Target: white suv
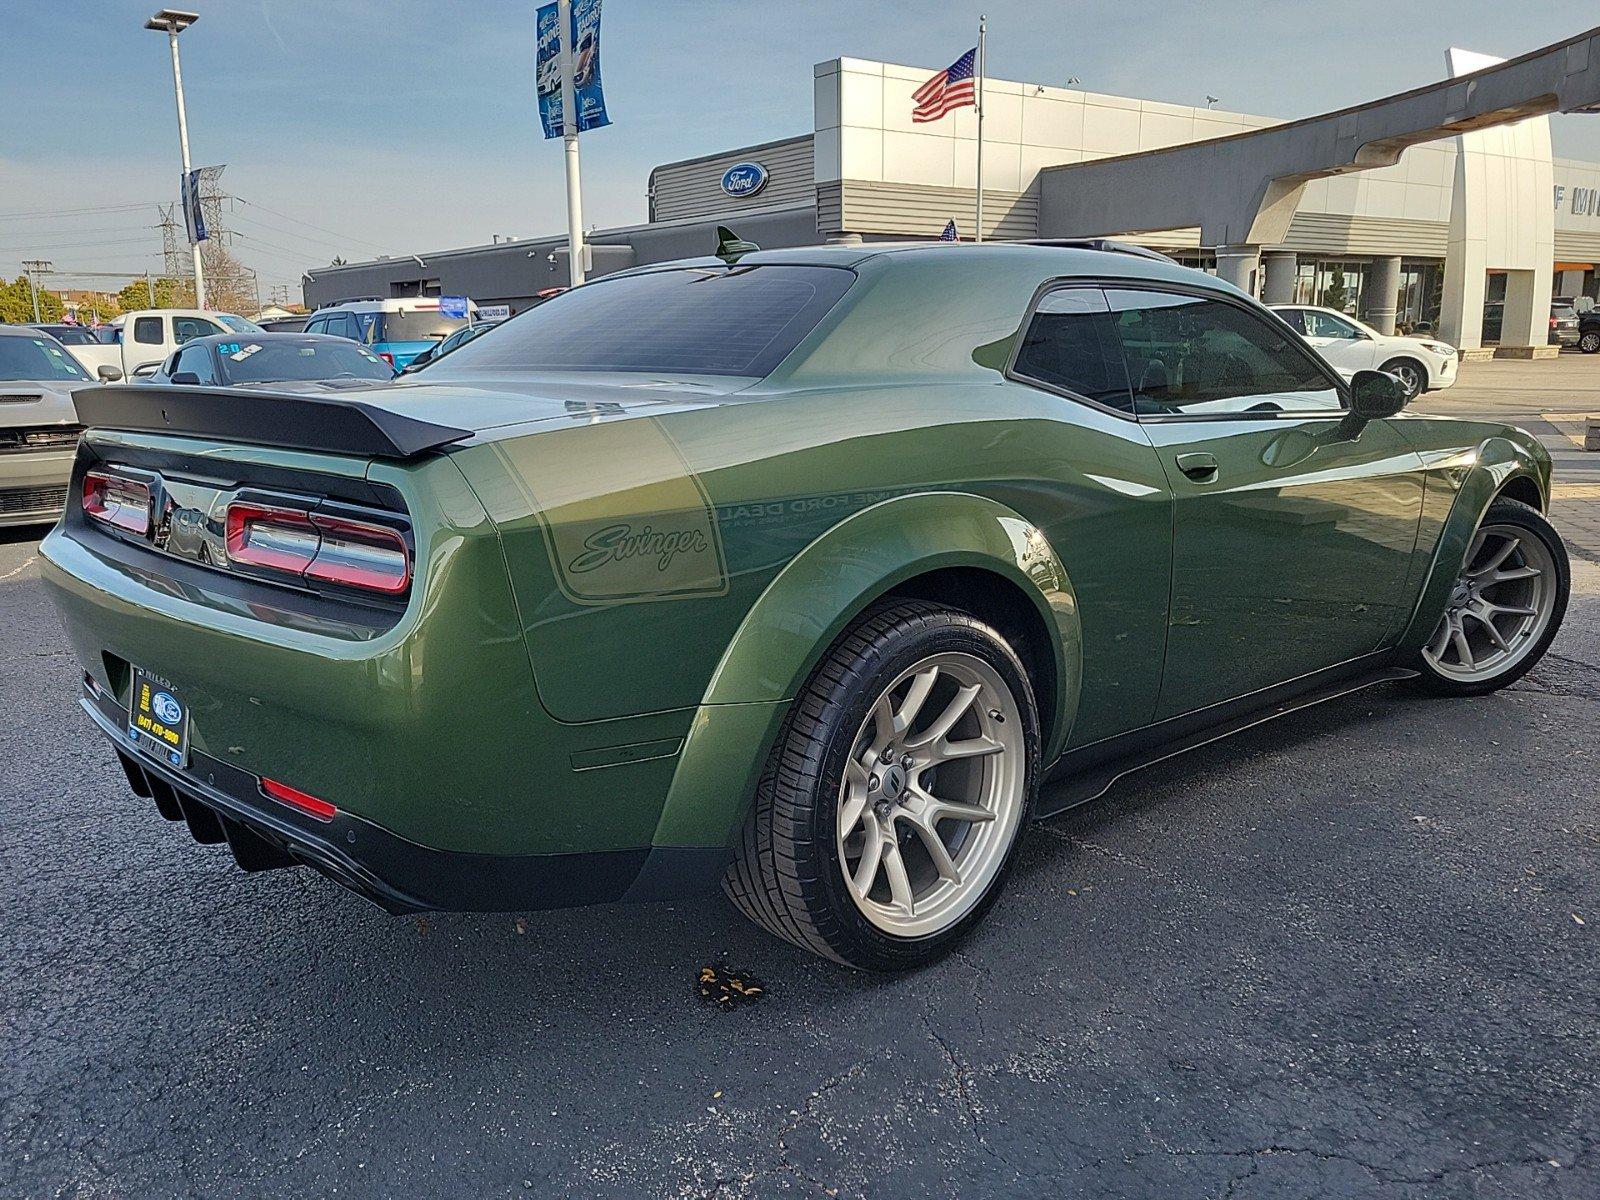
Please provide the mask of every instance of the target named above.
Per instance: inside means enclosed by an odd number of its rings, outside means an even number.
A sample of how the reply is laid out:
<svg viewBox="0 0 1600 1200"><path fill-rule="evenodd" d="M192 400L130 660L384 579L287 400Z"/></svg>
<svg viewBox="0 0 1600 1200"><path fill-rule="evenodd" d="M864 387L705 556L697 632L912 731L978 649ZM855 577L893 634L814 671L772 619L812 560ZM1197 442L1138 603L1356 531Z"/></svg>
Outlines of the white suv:
<svg viewBox="0 0 1600 1200"><path fill-rule="evenodd" d="M1458 356L1455 348L1435 340L1382 334L1346 314L1328 308L1306 305L1275 305L1271 307L1347 381L1358 370L1377 369L1397 375L1405 385L1409 400L1424 391L1447 388L1457 380Z"/></svg>

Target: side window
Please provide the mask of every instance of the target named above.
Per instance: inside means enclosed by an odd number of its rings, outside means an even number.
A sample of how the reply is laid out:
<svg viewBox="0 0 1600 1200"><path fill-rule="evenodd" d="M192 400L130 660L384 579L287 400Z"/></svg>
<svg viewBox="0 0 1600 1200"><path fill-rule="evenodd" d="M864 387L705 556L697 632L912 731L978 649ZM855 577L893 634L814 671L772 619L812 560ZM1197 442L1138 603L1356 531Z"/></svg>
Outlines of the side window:
<svg viewBox="0 0 1600 1200"><path fill-rule="evenodd" d="M175 342L180 346L196 338L225 332L219 327L206 319L190 317L175 317L173 321Z"/></svg>
<svg viewBox="0 0 1600 1200"><path fill-rule="evenodd" d="M174 375L186 372L194 374L200 384L213 384L217 382L209 347L203 346L188 346L175 356L170 374Z"/></svg>
<svg viewBox="0 0 1600 1200"><path fill-rule="evenodd" d="M1133 412L1132 398L1104 293L1095 288L1074 287L1055 290L1042 297L1026 330L1013 365L1014 374L1124 412Z"/></svg>
<svg viewBox="0 0 1600 1200"><path fill-rule="evenodd" d="M1308 332L1306 320L1307 313L1301 309L1278 310L1277 315L1299 334L1306 335Z"/></svg>
<svg viewBox="0 0 1600 1200"><path fill-rule="evenodd" d="M134 319L133 340L136 344L159 345L163 343L162 318L158 317L142 317Z"/></svg>
<svg viewBox="0 0 1600 1200"><path fill-rule="evenodd" d="M357 332L355 322L349 314L336 314L328 317L323 331L329 335L353 339L357 338Z"/></svg>
<svg viewBox="0 0 1600 1200"><path fill-rule="evenodd" d="M1317 365L1306 347L1283 328L1236 304L1195 295L1131 289L1106 289L1112 321L1125 361L1136 412L1143 415L1204 415L1254 412L1329 411L1343 408L1337 383Z"/></svg>
<svg viewBox="0 0 1600 1200"><path fill-rule="evenodd" d="M1312 336L1344 340L1357 340L1362 336L1357 328L1348 321L1329 313L1309 311L1306 314L1307 331Z"/></svg>
<svg viewBox="0 0 1600 1200"><path fill-rule="evenodd" d="M303 331L309 334L326 332L326 318L318 317L308 321Z"/></svg>
<svg viewBox="0 0 1600 1200"><path fill-rule="evenodd" d="M370 346L382 340L382 314L377 312L355 313L354 318L360 328L356 339Z"/></svg>

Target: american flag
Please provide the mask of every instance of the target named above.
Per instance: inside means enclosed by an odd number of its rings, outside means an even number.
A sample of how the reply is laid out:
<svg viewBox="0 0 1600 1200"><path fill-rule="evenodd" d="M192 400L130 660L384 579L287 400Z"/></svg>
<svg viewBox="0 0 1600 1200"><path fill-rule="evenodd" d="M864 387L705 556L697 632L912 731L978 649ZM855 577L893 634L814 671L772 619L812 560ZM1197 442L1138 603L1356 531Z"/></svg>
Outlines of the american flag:
<svg viewBox="0 0 1600 1200"><path fill-rule="evenodd" d="M913 94L915 105L912 117L914 122L922 123L939 119L954 109L965 106L975 106L975 63L977 51L975 47L958 58L950 67L935 74Z"/></svg>
<svg viewBox="0 0 1600 1200"><path fill-rule="evenodd" d="M952 217L948 222L941 233L938 240L942 242L957 242L959 239L956 224Z"/></svg>

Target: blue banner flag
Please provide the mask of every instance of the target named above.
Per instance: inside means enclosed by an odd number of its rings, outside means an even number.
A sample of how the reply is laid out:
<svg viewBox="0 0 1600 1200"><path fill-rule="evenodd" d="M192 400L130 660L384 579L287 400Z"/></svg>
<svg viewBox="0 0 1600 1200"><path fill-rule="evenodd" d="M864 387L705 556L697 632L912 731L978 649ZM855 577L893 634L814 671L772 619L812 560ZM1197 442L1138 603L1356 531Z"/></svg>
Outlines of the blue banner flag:
<svg viewBox="0 0 1600 1200"><path fill-rule="evenodd" d="M957 242L959 239L956 224L953 218L948 221L946 226L940 235L939 240L943 242Z"/></svg>
<svg viewBox="0 0 1600 1200"><path fill-rule="evenodd" d="M202 169L193 169L181 177L180 188L186 230L189 242L195 245L208 239L199 193L199 179Z"/></svg>
<svg viewBox="0 0 1600 1200"><path fill-rule="evenodd" d="M601 82L599 51L601 0L572 0L570 37L573 50L573 90L577 130L582 132L609 124ZM564 119L558 5L550 2L536 10L536 87L540 117L546 138L562 137Z"/></svg>

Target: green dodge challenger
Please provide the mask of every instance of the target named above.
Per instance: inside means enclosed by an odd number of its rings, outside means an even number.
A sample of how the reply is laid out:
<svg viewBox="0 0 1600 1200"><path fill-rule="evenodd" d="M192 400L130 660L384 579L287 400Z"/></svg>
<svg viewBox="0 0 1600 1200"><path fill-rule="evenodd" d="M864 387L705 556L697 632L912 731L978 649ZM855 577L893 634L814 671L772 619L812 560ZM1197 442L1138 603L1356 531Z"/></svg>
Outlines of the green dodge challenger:
<svg viewBox="0 0 1600 1200"><path fill-rule="evenodd" d="M1514 427L1407 415L1394 378L1362 371L1347 385L1275 315L1224 282L1115 243L819 247L766 253L724 237L717 256L613 274L522 314L398 385L321 395L144 386L85 389L76 396L85 426L64 518L44 543L45 574L83 669L83 710L113 744L131 789L250 871L306 863L388 909L516 909L660 898L720 884L748 917L799 946L863 968L907 968L943 953L996 902L1026 824L1098 795L1121 773L1280 713L1388 679L1462 697L1502 687L1538 661L1562 621L1570 581L1563 544L1546 520L1551 460L1535 439Z"/></svg>

